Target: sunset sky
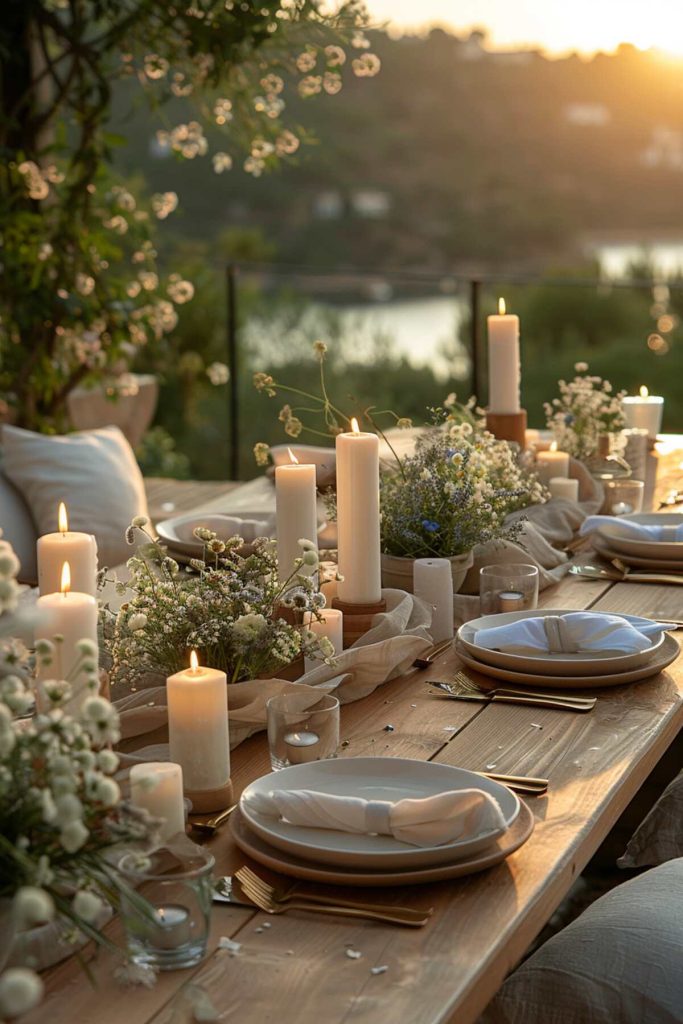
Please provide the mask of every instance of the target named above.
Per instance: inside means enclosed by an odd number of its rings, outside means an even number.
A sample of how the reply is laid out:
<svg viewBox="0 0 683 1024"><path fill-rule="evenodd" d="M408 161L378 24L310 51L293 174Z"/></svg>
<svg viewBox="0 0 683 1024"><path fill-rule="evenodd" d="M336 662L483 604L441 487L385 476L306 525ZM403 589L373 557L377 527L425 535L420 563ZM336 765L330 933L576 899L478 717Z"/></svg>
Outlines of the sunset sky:
<svg viewBox="0 0 683 1024"><path fill-rule="evenodd" d="M630 42L641 48L657 47L683 57L683 0L533 0L366 0L374 20L390 23L390 27L399 30L423 29L432 24L440 24L460 34L473 27L487 28L493 46L504 48L520 45L539 45L553 53L565 53L572 50L590 53L596 50L612 50L621 42Z"/></svg>

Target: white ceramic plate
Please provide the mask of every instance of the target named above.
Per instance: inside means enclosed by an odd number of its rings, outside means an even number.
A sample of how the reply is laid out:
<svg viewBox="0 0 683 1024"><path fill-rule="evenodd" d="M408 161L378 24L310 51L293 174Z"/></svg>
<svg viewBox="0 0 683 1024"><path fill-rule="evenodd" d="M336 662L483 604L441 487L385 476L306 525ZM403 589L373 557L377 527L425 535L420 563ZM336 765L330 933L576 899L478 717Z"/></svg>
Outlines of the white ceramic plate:
<svg viewBox="0 0 683 1024"><path fill-rule="evenodd" d="M645 569L650 569L657 572L663 572L678 575L683 574L683 562L670 559L657 559L650 557L640 557L615 548L610 546L596 534L592 539L593 548L599 555L608 561L619 559L626 565L634 568Z"/></svg>
<svg viewBox="0 0 683 1024"><path fill-rule="evenodd" d="M475 644L475 634L480 629L489 628L533 617L561 616L577 609L548 609L544 608L484 616L470 621L459 627L457 638L472 657L487 664L518 672L563 676L578 673L582 675L602 675L634 669L645 664L659 651L664 641L664 633L654 639L650 647L642 652L622 654L589 652L572 654L551 654L545 651L534 654L516 654L488 649ZM629 620L635 617L623 615L624 619Z"/></svg>
<svg viewBox="0 0 683 1024"><path fill-rule="evenodd" d="M531 684L536 685L542 684L546 687L560 689L586 689L622 685L643 680L658 674L676 660L680 652L678 644L672 636L667 635L658 653L645 665L624 672L601 675L577 675L560 676L517 672L484 663L471 656L462 644L456 644L455 653L466 666L485 676L511 683L528 689Z"/></svg>
<svg viewBox="0 0 683 1024"><path fill-rule="evenodd" d="M274 515L269 513L240 511L239 515L212 513L205 514L193 513L168 519L157 524L156 529L159 538L170 547L185 554L189 557L201 557L203 544L194 537L193 530L198 527L205 527L216 533L219 539L226 540L235 535L241 535L247 544L262 536L270 536L274 529Z"/></svg>
<svg viewBox="0 0 683 1024"><path fill-rule="evenodd" d="M404 798L422 798L454 789L477 788L489 793L500 805L508 829L519 813L520 805L518 797L503 785L465 770L437 763L406 759L361 757L326 760L291 766L279 772L258 779L245 789L240 802L241 811L252 830L270 845L302 859L341 867L406 869L444 863L480 852L493 843L505 830L500 830L434 847L420 848L399 841L390 836L360 835L333 830L301 827L255 813L244 798L254 792L268 793L275 788L308 789L340 795L351 795L373 800L398 800Z"/></svg>
<svg viewBox="0 0 683 1024"><path fill-rule="evenodd" d="M507 831L482 852L446 864L403 870L383 870L375 871L359 868L320 865L272 847L252 831L238 809L230 817L230 830L237 845L257 862L281 874L310 881L336 885L367 887L390 887L435 882L477 873L502 862L528 840L534 828L534 815L523 802L518 817Z"/></svg>
<svg viewBox="0 0 683 1024"><path fill-rule="evenodd" d="M683 522L683 513L640 513L615 518L613 522L603 525L596 531L599 536L611 549L641 558L683 562L683 541L661 541L638 539L624 531L621 522L626 521L652 526L680 526Z"/></svg>

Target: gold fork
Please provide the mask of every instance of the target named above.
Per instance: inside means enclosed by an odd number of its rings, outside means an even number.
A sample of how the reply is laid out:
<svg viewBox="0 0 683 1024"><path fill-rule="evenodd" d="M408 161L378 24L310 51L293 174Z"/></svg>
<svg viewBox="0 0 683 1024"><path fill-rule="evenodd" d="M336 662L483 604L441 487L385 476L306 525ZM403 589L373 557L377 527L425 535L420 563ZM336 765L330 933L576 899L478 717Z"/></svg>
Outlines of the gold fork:
<svg viewBox="0 0 683 1024"><path fill-rule="evenodd" d="M445 695L454 699L484 701L492 700L497 702L512 703L579 711L591 711L595 706L597 699L577 696L559 696L553 693L500 688L485 691L463 672L457 672L452 683L440 681L430 681L430 685L434 686Z"/></svg>
<svg viewBox="0 0 683 1024"><path fill-rule="evenodd" d="M421 928L426 923L433 912L433 907L426 910L373 904L323 896L313 893L301 893L294 884L290 889L283 890L272 886L245 865L235 872L245 894L257 907L270 914L279 914L291 909L298 909L343 916L362 917Z"/></svg>
<svg viewBox="0 0 683 1024"><path fill-rule="evenodd" d="M189 821L191 828L202 835L211 836L215 835L221 825L225 823L229 817L236 808L238 804L235 804L225 810L209 818L203 819L198 819L190 818Z"/></svg>

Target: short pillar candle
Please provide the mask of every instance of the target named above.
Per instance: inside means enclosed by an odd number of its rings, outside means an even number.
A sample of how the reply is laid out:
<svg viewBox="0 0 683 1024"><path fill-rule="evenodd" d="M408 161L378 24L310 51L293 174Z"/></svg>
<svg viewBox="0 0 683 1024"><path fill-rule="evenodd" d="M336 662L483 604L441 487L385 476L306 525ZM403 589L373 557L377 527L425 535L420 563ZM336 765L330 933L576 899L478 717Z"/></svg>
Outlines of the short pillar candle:
<svg viewBox="0 0 683 1024"><path fill-rule="evenodd" d="M62 567L65 562L69 562L71 575L71 588L75 592L96 596L97 556L97 546L95 537L87 533L70 531L66 506L62 501L58 509L58 532L43 535L37 539L38 584L41 595L59 593L60 589Z"/></svg>
<svg viewBox="0 0 683 1024"><path fill-rule="evenodd" d="M316 467L312 464L299 464L290 449L291 464L277 466L275 470L276 504L276 523L278 574L281 584L289 579L295 571L295 560L303 556L298 541L305 538L317 547Z"/></svg>
<svg viewBox="0 0 683 1024"><path fill-rule="evenodd" d="M548 485L550 478L568 477L569 473L569 455L568 453L557 450L557 443L553 442L550 448L546 451L538 451L536 457L536 466L538 475L542 483Z"/></svg>
<svg viewBox="0 0 683 1024"><path fill-rule="evenodd" d="M174 835L185 831L185 822L182 767L178 764L167 762L144 762L132 766L130 770L131 805L147 810L152 817L160 819L162 823L159 829L159 839L164 842Z"/></svg>
<svg viewBox="0 0 683 1024"><path fill-rule="evenodd" d="M38 662L36 673L39 682L47 680L68 680L71 686L72 694L65 706L70 711L78 710L87 697L94 695L86 686L86 682L94 673L84 671L83 664L93 658L85 658L80 649L80 641L91 641L96 653L98 641L97 632L98 613L97 602L93 595L71 591L70 563L65 562L61 569L60 592L47 594L39 597L36 603L38 618L35 629L35 640L50 640L54 645L54 657L50 665L44 666ZM37 697L39 706L43 703L39 689ZM97 653L93 659L97 661Z"/></svg>

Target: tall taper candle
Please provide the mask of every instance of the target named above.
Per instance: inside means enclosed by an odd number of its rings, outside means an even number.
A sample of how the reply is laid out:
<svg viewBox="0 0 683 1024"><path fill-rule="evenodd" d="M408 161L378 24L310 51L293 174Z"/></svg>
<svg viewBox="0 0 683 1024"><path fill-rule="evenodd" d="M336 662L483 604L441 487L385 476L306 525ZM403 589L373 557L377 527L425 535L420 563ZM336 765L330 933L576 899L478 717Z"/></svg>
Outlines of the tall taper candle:
<svg viewBox="0 0 683 1024"><path fill-rule="evenodd" d="M41 595L60 592L62 565L68 561L71 571L71 585L74 592L96 595L97 553L97 544L94 536L88 533L69 531L66 505L61 501L58 510L58 532L44 535L37 539L38 582Z"/></svg>
<svg viewBox="0 0 683 1024"><path fill-rule="evenodd" d="M181 765L185 790L210 790L222 788L230 779L230 761L228 719L227 678L223 671L199 666L196 653L192 651L191 667L167 678L167 692L170 759Z"/></svg>
<svg viewBox="0 0 683 1024"><path fill-rule="evenodd" d="M317 544L316 470L314 464L299 464L290 449L291 464L278 466L275 470L276 500L276 519L278 574L281 582L287 580L295 570L294 561L303 554L298 542L302 538Z"/></svg>
<svg viewBox="0 0 683 1024"><path fill-rule="evenodd" d="M515 315L506 314L504 298L499 300L499 314L487 316L488 334L488 368L489 388L488 411L492 413L512 414L520 412L520 384L521 374L519 340L519 318Z"/></svg>
<svg viewBox="0 0 683 1024"><path fill-rule="evenodd" d="M342 579L338 584L338 599L346 603L364 605L378 603L381 599L380 524L379 511L379 444L377 434L359 431L357 421L352 419L352 432L341 433L336 437L337 483L338 565Z"/></svg>
<svg viewBox="0 0 683 1024"><path fill-rule="evenodd" d="M63 638L55 644L55 657L49 666L38 665L36 672L38 681L68 679L72 688L72 696L66 706L71 710L77 709L92 692L86 688L86 681L93 674L82 670L73 675L76 664L84 660L78 645L81 640L90 640L97 651L97 626L98 616L97 601L92 595L71 591L69 562L63 564L60 585L60 592L43 595L35 602L39 615L35 630L35 640L44 639L54 642L56 636ZM38 692L39 704L43 704Z"/></svg>

